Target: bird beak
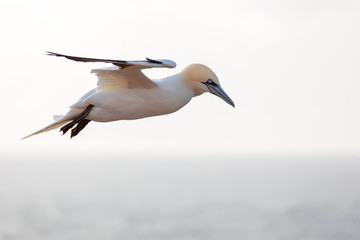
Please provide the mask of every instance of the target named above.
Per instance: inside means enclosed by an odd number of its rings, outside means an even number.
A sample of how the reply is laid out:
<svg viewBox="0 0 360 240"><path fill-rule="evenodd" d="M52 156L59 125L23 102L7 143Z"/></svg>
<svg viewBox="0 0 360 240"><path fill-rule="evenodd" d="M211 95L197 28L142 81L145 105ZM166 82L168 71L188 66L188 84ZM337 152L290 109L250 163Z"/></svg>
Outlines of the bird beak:
<svg viewBox="0 0 360 240"><path fill-rule="evenodd" d="M210 84L205 83L206 87L207 86L211 93L219 97L229 104L230 105L234 107L236 106L232 100L221 87L220 85L213 82L214 83Z"/></svg>

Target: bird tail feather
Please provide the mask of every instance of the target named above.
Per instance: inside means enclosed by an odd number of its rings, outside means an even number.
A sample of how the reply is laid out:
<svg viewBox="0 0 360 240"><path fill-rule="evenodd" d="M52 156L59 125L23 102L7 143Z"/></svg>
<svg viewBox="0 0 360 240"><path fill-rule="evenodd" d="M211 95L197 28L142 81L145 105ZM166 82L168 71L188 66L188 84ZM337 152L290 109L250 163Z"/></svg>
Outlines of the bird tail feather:
<svg viewBox="0 0 360 240"><path fill-rule="evenodd" d="M52 130L58 128L67 123L71 121L71 119L67 119L63 120L60 120L56 121L53 123L29 135L22 138L21 140L25 139L38 134Z"/></svg>

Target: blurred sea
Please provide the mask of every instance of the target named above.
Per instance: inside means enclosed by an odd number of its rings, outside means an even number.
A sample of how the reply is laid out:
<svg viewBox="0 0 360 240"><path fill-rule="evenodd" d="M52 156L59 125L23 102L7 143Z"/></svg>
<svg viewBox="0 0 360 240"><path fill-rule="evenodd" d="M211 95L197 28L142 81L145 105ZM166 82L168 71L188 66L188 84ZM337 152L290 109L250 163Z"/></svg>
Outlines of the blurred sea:
<svg viewBox="0 0 360 240"><path fill-rule="evenodd" d="M256 239L279 240L284 239L345 240L360 239L360 158L341 157L228 157L191 159L186 157L134 158L97 158L83 159L79 157L67 158L45 158L39 159L4 157L0 161L0 240L28 239L45 240L99 239L154 240L171 239L169 240Z"/></svg>

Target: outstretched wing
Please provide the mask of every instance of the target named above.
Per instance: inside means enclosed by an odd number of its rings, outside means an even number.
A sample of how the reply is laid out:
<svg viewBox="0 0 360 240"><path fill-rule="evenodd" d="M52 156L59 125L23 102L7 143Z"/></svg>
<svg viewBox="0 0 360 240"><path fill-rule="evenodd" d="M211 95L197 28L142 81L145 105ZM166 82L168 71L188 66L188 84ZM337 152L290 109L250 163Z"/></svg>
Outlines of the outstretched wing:
<svg viewBox="0 0 360 240"><path fill-rule="evenodd" d="M172 68L176 67L176 63L170 60L164 59L158 59L154 60L149 58L146 58L146 60L136 60L132 61L118 60L103 59L91 58L79 57L60 54L52 52L46 52L47 55L60 57L64 57L71 60L83 62L99 62L110 63L120 68L125 69L123 68L135 67L140 69L157 67L164 68Z"/></svg>
<svg viewBox="0 0 360 240"><path fill-rule="evenodd" d="M108 59L104 59L88 58L72 56L65 55L51 52L47 52L48 55L53 56L64 57L71 60L85 62L99 62L110 63L116 66L116 67L98 69L94 69L90 72L96 74L98 78L97 89L101 90L119 88L151 88L156 87L155 83L142 73L141 69L151 68L155 67L162 68L172 68L176 67L176 63L170 60L162 59L153 60L148 58L143 61L135 60L137 61L112 60Z"/></svg>

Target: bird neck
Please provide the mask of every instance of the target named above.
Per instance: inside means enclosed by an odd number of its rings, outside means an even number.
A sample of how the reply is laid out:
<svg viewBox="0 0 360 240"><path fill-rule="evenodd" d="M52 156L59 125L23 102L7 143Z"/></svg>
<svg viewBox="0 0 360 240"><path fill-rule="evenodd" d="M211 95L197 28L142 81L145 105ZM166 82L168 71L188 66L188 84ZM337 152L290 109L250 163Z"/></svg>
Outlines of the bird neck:
<svg viewBox="0 0 360 240"><path fill-rule="evenodd" d="M166 98L169 104L173 104L176 105L176 108L180 108L188 103L195 94L194 90L189 86L186 85L186 82L184 82L181 76L181 74L176 74L156 81L157 84L161 90L160 90L163 94L167 96Z"/></svg>
<svg viewBox="0 0 360 240"><path fill-rule="evenodd" d="M159 80L157 83L160 87L167 89L171 91L191 93L191 95L194 95L195 93L193 89L189 84L184 78L182 74L178 73L179 74L172 75Z"/></svg>

